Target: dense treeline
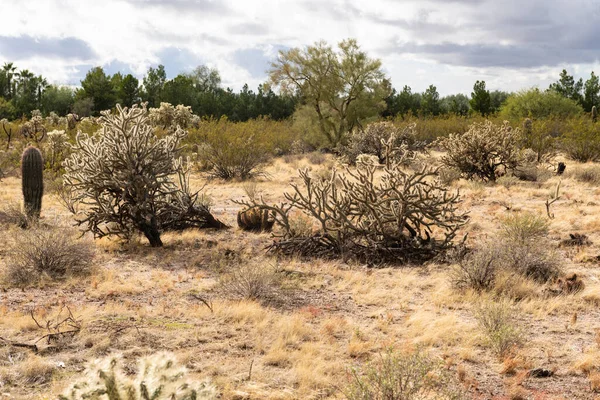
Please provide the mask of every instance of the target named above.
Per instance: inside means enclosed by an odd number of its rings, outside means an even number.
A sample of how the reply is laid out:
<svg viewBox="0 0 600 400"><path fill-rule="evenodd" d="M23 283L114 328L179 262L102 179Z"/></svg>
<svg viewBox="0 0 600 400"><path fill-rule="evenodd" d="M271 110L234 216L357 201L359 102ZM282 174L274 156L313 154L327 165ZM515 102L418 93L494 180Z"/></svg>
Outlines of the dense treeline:
<svg viewBox="0 0 600 400"><path fill-rule="evenodd" d="M195 115L219 118L224 116L233 121L244 121L264 116L277 120L286 119L293 114L297 101L296 97L277 95L265 85L259 86L257 91L250 90L246 84L238 94L229 88L222 88L219 73L202 65L190 73L180 74L169 81L166 77L166 73L162 65L149 69L141 83L134 75L117 73L111 76L100 67L92 68L81 82L81 87L76 89L67 86L51 85L42 76L38 76L27 70L20 70L12 63L5 63L0 71L0 118L14 119L31 116L33 110L40 110L44 116L54 112L63 116L71 112L81 117L99 115L100 111L114 108L117 103L127 106L143 101L148 103L148 107L159 107L161 102L191 106Z"/></svg>
<svg viewBox="0 0 600 400"><path fill-rule="evenodd" d="M476 81L470 96L458 94L441 97L435 85L431 85L422 93L414 92L408 85L397 91L383 71L381 61L369 58L353 38L341 42L336 49L322 41L310 46L282 51L272 65L267 83L260 85L255 92L246 85L238 92L222 87L219 71L202 66L168 80L163 66L151 67L140 81L131 74L107 74L102 67L95 67L88 71L79 88L48 84L48 80L28 70L20 70L12 63L5 63L0 70L0 119L18 119L31 116L32 110L40 110L42 115L75 113L80 117L99 115L100 111L114 108L117 103L126 106L145 101L151 109L159 107L162 102L190 106L193 113L199 117L226 118L231 121L236 122L265 117L275 120L293 119L308 135L318 136L324 140L319 146L333 147L344 142L348 132L380 118L425 119L432 117L453 115L463 117L498 115L503 118L514 120L525 118L569 117L599 106L600 92L599 78L592 71L589 80L577 80L563 69L558 81L545 90L531 89L513 93L498 90L488 91L485 81Z"/></svg>

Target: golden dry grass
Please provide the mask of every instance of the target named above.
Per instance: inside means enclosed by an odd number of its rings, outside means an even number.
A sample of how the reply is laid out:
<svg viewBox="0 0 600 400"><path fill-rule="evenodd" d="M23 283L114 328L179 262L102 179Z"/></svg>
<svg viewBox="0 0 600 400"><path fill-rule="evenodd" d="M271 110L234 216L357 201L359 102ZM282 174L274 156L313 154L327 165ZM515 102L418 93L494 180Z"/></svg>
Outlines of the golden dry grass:
<svg viewBox="0 0 600 400"><path fill-rule="evenodd" d="M124 245L108 239L95 241L98 254L93 275L23 291L7 287L0 294L0 338L31 344L48 332L30 319L31 309L42 324L53 318L62 305L68 305L82 325L81 332L59 345L39 342L40 354L0 343L0 391L20 399L55 398L91 359L119 352L129 361L158 350L172 350L191 371L192 377L212 379L224 398L275 399L308 399L343 398L340 388L347 382L349 369L370 362L390 346L418 345L427 349L451 371L475 399L481 393L491 393L498 398L592 399L599 386L600 361L600 272L597 257L600 253L600 190L568 176L561 180L560 199L552 205L548 237L564 258L563 270L579 274L587 286L581 293L551 297L544 295L544 286L525 280L499 279L491 292L458 291L451 286L445 265L432 264L372 269L353 263L276 259L264 253L270 235L246 233L234 228L225 232L189 231L164 235L165 249L151 249L142 241ZM544 183L516 182L506 185L488 185L460 180L453 185L461 190L464 201L461 207L470 211L471 221L465 228L470 244L497 234L501 219L515 212L531 212L546 216L545 201L561 179L554 176ZM525 343L511 359L499 360L485 345L472 310L479 301L491 301L510 292L519 312L516 321L525 333ZM279 274L276 298L256 301L230 299L219 290L219 279L226 270L240 263L272 262ZM332 160L313 166L304 158L288 163L278 158L267 169L269 178L258 181L257 188L268 202L280 200L289 182L298 182L296 168L309 167L318 172L332 165ZM244 183L207 181L197 174L191 184L198 188L206 183L216 217L233 226L238 206L230 200L244 197ZM44 197L43 220L50 225L67 226L73 221L52 195ZM20 197L20 180L7 177L0 187L0 203L17 202ZM558 247L559 242L575 232L587 235L594 244L583 248ZM555 377L546 379L527 378L523 372L531 368L556 369ZM0 231L0 271L5 266L9 230L3 227ZM541 392L547 397L532 397Z"/></svg>

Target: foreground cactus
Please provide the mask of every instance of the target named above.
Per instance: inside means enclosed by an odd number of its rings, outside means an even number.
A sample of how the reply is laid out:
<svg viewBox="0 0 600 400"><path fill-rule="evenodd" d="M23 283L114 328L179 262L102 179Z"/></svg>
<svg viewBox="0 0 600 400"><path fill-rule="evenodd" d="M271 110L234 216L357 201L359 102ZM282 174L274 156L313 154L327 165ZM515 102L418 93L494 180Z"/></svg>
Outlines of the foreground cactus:
<svg viewBox="0 0 600 400"><path fill-rule="evenodd" d="M43 181L43 160L41 152L36 147L27 147L23 152L21 161L22 183L22 191L24 199L24 207L28 218L33 219L39 218L41 210L44 186Z"/></svg>
<svg viewBox="0 0 600 400"><path fill-rule="evenodd" d="M121 361L119 357L110 357L104 360L94 362L88 367L86 375L80 380L72 385L63 395L59 396L59 400L99 399L115 400L207 400L216 398L217 392L214 386L206 382L191 382L185 379L186 369L178 365L172 353L163 352L141 359L138 368L138 373L135 380L130 379L120 368Z"/></svg>

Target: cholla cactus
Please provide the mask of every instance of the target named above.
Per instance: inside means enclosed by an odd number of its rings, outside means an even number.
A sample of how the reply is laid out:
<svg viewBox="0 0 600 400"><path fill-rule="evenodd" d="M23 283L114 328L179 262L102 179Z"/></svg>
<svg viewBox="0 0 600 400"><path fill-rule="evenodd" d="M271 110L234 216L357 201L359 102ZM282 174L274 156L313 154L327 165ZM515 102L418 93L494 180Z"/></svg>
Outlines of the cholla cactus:
<svg viewBox="0 0 600 400"><path fill-rule="evenodd" d="M442 163L448 167L458 169L466 179L477 177L483 180L495 181L499 171L505 172L517 168L522 162L519 152L518 145L521 135L520 129L513 129L507 121L500 125L496 125L490 121L479 123L474 123L470 126L468 131L462 134L452 134L445 138L438 139L434 144L446 151L446 155L442 159Z"/></svg>
<svg viewBox="0 0 600 400"><path fill-rule="evenodd" d="M46 118L46 123L49 125L54 126L58 126L60 122L60 120L59 115L52 111L49 114Z"/></svg>
<svg viewBox="0 0 600 400"><path fill-rule="evenodd" d="M33 139L37 143L43 140L47 132L47 131L43 124L44 120L38 110L34 110L32 113L32 118L28 121L23 124L20 129L20 133L27 139Z"/></svg>
<svg viewBox="0 0 600 400"><path fill-rule="evenodd" d="M99 399L116 400L207 400L217 399L217 389L208 382L191 382L184 378L188 371L182 366L178 365L173 354L163 352L154 355L145 357L140 360L137 377L133 381L121 370L122 359L118 356L111 357L91 363L88 368L86 376L71 386L63 395L59 396L59 400Z"/></svg>
<svg viewBox="0 0 600 400"><path fill-rule="evenodd" d="M349 138L348 145L341 148L341 152L345 161L351 164L356 164L358 155L365 154L369 154L377 157L381 164L391 160L386 160L386 155L389 154L393 160L403 158L406 152L410 157L404 159L410 160L418 146L416 139L416 124L411 124L403 128L396 127L392 122L387 121L368 124L364 130L356 130L352 132ZM391 151L387 147L391 146Z"/></svg>
<svg viewBox="0 0 600 400"><path fill-rule="evenodd" d="M188 228L221 228L226 227L211 215L207 204L203 204L197 193L191 193L188 184L189 171L184 163L178 163L181 142L186 135L185 131L178 129L162 138L158 138L149 124L146 109L133 106L130 110L117 105L116 115L104 110L101 118L102 130L94 135L78 133L72 155L63 162L66 172L63 176L65 187L71 190L74 200L90 205L84 212L84 218L79 220L79 224L87 224L87 229L97 237L115 235L127 240L136 231L143 233L152 246L162 246L161 233L167 230L180 230Z"/></svg>
<svg viewBox="0 0 600 400"><path fill-rule="evenodd" d="M66 117L67 126L67 130L70 130L75 129L78 118L77 114L72 113L68 113Z"/></svg>
<svg viewBox="0 0 600 400"><path fill-rule="evenodd" d="M178 126L181 128L187 128L192 121L192 117L193 115L190 106L178 105L175 107L169 103L162 101L159 108L150 108L149 113L150 120L154 126L160 126L164 129L170 128L170 129L175 130Z"/></svg>
<svg viewBox="0 0 600 400"><path fill-rule="evenodd" d="M380 161L378 157L374 155L368 154L359 154L356 158L356 165L359 166L376 166L380 164Z"/></svg>
<svg viewBox="0 0 600 400"><path fill-rule="evenodd" d="M64 130L53 130L47 134L48 140L46 148L48 153L50 154L49 160L50 168L54 169L55 167L59 166L59 162L68 146L68 137Z"/></svg>

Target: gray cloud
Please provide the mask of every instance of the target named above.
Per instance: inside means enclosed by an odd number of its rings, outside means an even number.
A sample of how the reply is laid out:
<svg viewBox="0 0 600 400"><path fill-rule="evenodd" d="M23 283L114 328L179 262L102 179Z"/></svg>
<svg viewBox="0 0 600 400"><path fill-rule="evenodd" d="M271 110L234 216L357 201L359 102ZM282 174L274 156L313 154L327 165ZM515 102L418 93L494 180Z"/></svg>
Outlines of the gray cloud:
<svg viewBox="0 0 600 400"><path fill-rule="evenodd" d="M234 62L249 72L252 77L259 78L265 76L268 69L269 69L271 60L266 56L262 50L258 49L242 49L234 51L233 58Z"/></svg>
<svg viewBox="0 0 600 400"><path fill-rule="evenodd" d="M206 62L203 59L186 49L182 49L174 47L168 47L161 50L158 54L160 60L159 64L164 65L167 76L169 79L173 78L180 73L187 72L191 72L196 67Z"/></svg>
<svg viewBox="0 0 600 400"><path fill-rule="evenodd" d="M231 9L226 6L222 1L212 0L126 0L126 1L135 5L168 8L180 12L207 12L217 14L226 13L230 13Z"/></svg>
<svg viewBox="0 0 600 400"><path fill-rule="evenodd" d="M89 60L95 57L95 53L89 45L84 41L73 37L60 39L48 38L36 38L29 36L10 37L6 36L0 36L0 55L4 58L16 61L29 58L33 56L41 56L47 58L51 58L73 60Z"/></svg>
<svg viewBox="0 0 600 400"><path fill-rule="evenodd" d="M250 22L246 23L237 24L228 28L228 32L232 34L250 35L255 36L260 36L269 33L269 29L263 24Z"/></svg>

